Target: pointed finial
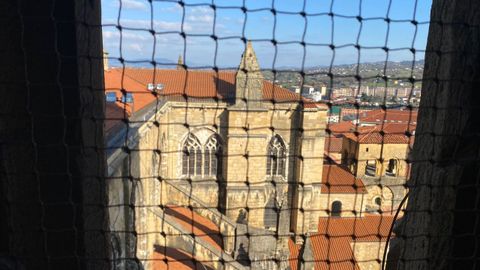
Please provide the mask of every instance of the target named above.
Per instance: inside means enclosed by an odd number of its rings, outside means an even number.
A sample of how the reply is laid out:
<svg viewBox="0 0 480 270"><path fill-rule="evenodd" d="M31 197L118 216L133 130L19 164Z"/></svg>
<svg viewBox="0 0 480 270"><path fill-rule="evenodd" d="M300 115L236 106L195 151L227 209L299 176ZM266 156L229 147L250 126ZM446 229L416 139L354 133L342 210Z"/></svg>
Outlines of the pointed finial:
<svg viewBox="0 0 480 270"><path fill-rule="evenodd" d="M109 68L109 61L108 57L109 53L108 52L104 50L103 53L103 61L104 69L106 72Z"/></svg>
<svg viewBox="0 0 480 270"><path fill-rule="evenodd" d="M247 48L250 49L254 50L253 49L253 46L251 40L248 40L247 44Z"/></svg>
<svg viewBox="0 0 480 270"><path fill-rule="evenodd" d="M178 60L177 65L177 69L183 69L184 67L183 60L181 55L180 54Z"/></svg>
<svg viewBox="0 0 480 270"><path fill-rule="evenodd" d="M249 72L259 72L260 70L259 64L251 41L249 40L247 43L246 49L242 55L242 57L239 69L242 70Z"/></svg>

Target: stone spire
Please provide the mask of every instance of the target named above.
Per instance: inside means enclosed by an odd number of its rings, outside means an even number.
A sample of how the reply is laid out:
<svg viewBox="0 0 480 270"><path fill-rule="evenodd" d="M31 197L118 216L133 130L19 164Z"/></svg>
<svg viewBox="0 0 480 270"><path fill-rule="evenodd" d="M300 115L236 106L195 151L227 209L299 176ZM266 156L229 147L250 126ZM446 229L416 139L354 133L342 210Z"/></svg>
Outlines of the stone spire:
<svg viewBox="0 0 480 270"><path fill-rule="evenodd" d="M236 77L236 100L235 104L238 106L246 107L250 108L261 107L263 96L263 78L257 58L251 42L249 41L243 54L238 71Z"/></svg>
<svg viewBox="0 0 480 270"><path fill-rule="evenodd" d="M184 69L184 65L183 60L181 55L179 55L177 63L177 68L178 70L183 69Z"/></svg>

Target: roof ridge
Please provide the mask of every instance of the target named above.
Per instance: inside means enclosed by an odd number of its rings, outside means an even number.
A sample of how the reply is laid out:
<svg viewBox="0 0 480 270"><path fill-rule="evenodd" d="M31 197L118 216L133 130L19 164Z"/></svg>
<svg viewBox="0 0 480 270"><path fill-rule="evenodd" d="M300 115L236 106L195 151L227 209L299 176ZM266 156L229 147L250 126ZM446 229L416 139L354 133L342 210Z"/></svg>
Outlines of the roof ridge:
<svg viewBox="0 0 480 270"><path fill-rule="evenodd" d="M136 79L129 75L125 72L123 72L123 76L125 77L125 76L134 81L142 85L143 85L143 81L142 83L141 81Z"/></svg>
<svg viewBox="0 0 480 270"><path fill-rule="evenodd" d="M365 138L366 138L372 134L377 128L377 126L376 126L370 130L367 134L363 134L363 135L360 139L359 137L359 142L363 142ZM362 135L361 133L360 135Z"/></svg>

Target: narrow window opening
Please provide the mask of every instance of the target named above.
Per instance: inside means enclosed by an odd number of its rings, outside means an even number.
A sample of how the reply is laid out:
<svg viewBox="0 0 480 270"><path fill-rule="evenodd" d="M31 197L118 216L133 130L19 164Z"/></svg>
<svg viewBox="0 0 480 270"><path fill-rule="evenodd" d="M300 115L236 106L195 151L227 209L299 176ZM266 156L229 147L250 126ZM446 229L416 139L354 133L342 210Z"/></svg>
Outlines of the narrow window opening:
<svg viewBox="0 0 480 270"><path fill-rule="evenodd" d="M342 208L342 203L339 201L334 201L331 206L331 216L334 217L339 217L341 216Z"/></svg>
<svg viewBox="0 0 480 270"><path fill-rule="evenodd" d="M286 150L285 144L281 138L277 135L272 138L268 148L267 154L268 153L266 165L266 172L267 176L280 176L285 177Z"/></svg>

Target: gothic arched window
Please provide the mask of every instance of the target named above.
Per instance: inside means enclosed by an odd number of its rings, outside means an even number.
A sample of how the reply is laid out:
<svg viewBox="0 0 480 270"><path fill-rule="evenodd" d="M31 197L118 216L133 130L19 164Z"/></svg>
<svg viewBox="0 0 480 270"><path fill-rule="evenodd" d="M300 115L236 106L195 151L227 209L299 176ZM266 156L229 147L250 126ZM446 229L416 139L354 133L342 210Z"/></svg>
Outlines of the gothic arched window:
<svg viewBox="0 0 480 270"><path fill-rule="evenodd" d="M215 135L214 135L209 138L209 139L205 145L204 150L204 162L203 166L204 170L204 176L216 176L217 174L218 164L220 149L218 142L218 141Z"/></svg>
<svg viewBox="0 0 480 270"><path fill-rule="evenodd" d="M267 166L266 172L267 176L281 176L285 177L286 152L286 148L284 143L282 139L277 135L275 135L270 142L268 147Z"/></svg>
<svg viewBox="0 0 480 270"><path fill-rule="evenodd" d="M183 146L182 163L182 175L201 177L208 177L217 176L217 171L219 170L221 149L216 135L212 135L203 146L202 146L197 138L193 134L189 134Z"/></svg>
<svg viewBox="0 0 480 270"><path fill-rule="evenodd" d="M201 174L201 170L202 154L201 146L197 138L193 134L189 134L185 142L183 147L182 160L182 175L188 175L193 176Z"/></svg>
<svg viewBox="0 0 480 270"><path fill-rule="evenodd" d="M334 217L339 217L341 216L342 208L342 203L339 201L334 201L331 206L331 216Z"/></svg>

